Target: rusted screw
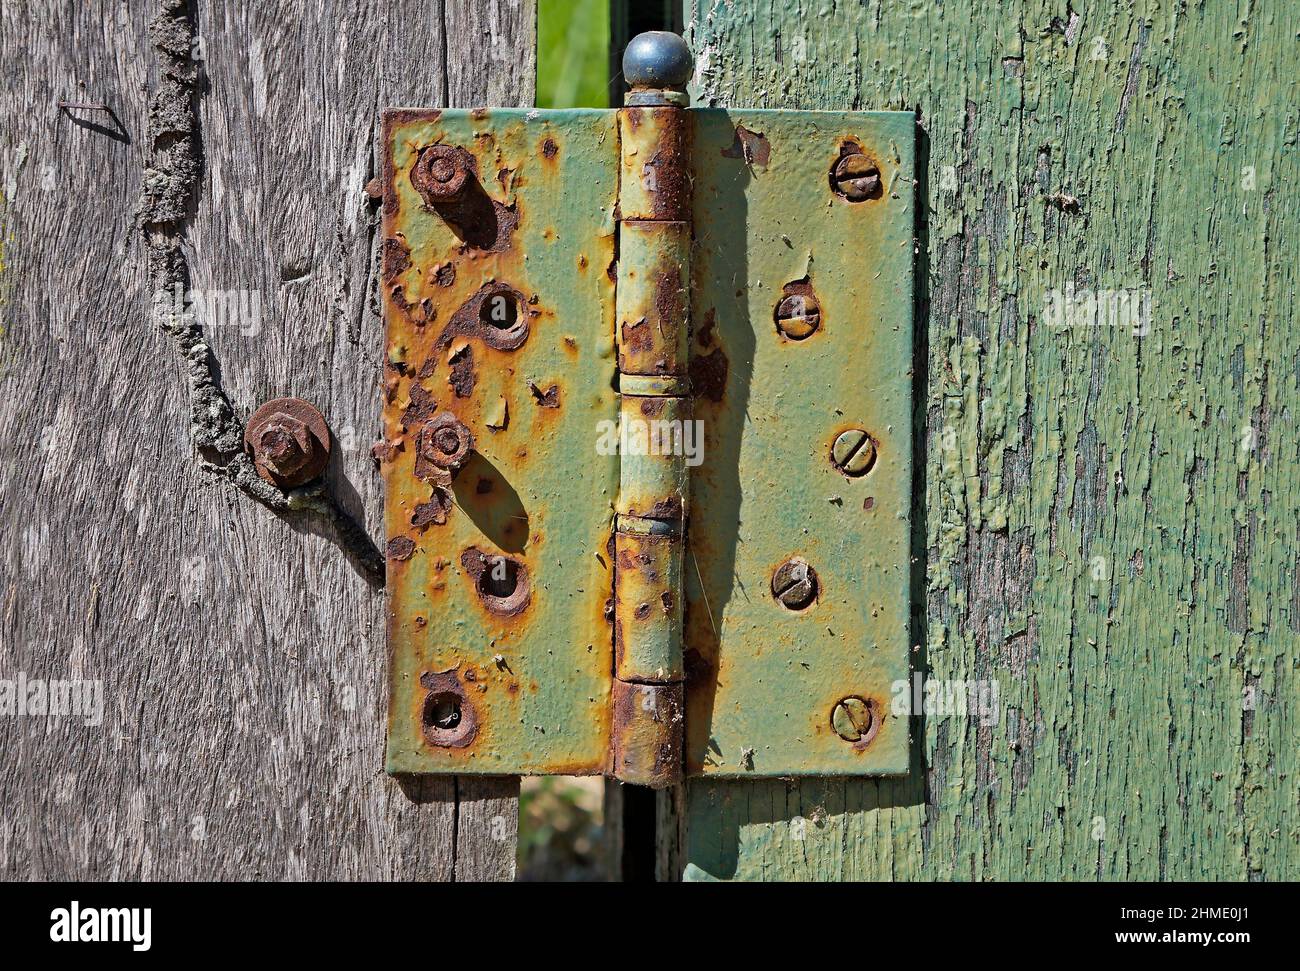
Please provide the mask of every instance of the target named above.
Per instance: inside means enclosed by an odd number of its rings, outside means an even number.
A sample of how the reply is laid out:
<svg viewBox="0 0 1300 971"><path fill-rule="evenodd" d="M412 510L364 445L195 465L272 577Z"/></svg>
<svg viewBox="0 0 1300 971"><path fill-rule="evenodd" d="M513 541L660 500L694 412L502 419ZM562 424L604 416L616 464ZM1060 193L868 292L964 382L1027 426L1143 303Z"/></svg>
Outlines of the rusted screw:
<svg viewBox="0 0 1300 971"><path fill-rule="evenodd" d="M457 198L465 191L472 174L472 159L465 150L449 145L435 145L422 150L411 173L411 182L427 203L449 202Z"/></svg>
<svg viewBox="0 0 1300 971"><path fill-rule="evenodd" d="M818 593L818 581L816 573L806 561L798 557L792 557L781 564L774 573L771 583L772 594L782 605L791 610L801 610L813 603Z"/></svg>
<svg viewBox="0 0 1300 971"><path fill-rule="evenodd" d="M274 475L284 478L301 469L306 462L310 452L310 434L303 423L282 412L276 412L260 435L256 451L257 457Z"/></svg>
<svg viewBox="0 0 1300 971"><path fill-rule="evenodd" d="M281 398L263 404L250 418L244 437L245 450L253 457L256 470L263 479L281 488L293 488L320 476L328 463L330 450L330 435L327 423L319 411L306 402L295 398Z"/></svg>
<svg viewBox="0 0 1300 971"><path fill-rule="evenodd" d="M817 330L820 320L820 307L814 296L801 294L792 294L787 296L777 305L775 316L777 328L786 337L793 340L803 340Z"/></svg>
<svg viewBox="0 0 1300 971"><path fill-rule="evenodd" d="M832 464L846 475L856 477L865 474L873 465L876 455L875 442L865 430L855 428L842 432L833 443L831 452Z"/></svg>
<svg viewBox="0 0 1300 971"><path fill-rule="evenodd" d="M845 698L836 704L831 715L831 724L836 733L846 741L857 742L870 733L873 721L873 716L868 702L856 695Z"/></svg>
<svg viewBox="0 0 1300 971"><path fill-rule="evenodd" d="M845 155L837 164L834 171L834 182L839 193L850 201L859 202L875 196L879 193L881 182L878 166L868 156L858 153Z"/></svg>
<svg viewBox="0 0 1300 971"><path fill-rule="evenodd" d="M464 464L474 446L474 439L468 428L449 412L437 414L422 427L418 437L419 455L438 468L450 471L458 469Z"/></svg>

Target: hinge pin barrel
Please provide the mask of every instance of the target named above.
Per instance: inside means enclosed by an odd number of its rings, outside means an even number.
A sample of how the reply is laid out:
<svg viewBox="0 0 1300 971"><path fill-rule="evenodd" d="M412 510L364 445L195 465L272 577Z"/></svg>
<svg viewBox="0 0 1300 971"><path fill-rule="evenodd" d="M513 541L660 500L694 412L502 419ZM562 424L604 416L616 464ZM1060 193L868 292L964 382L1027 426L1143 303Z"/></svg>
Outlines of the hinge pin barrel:
<svg viewBox="0 0 1300 971"><path fill-rule="evenodd" d="M683 605L682 568L688 498L686 451L695 442L688 374L691 227L690 132L684 87L691 73L691 54L680 37L662 31L635 37L624 55L624 74L632 88L620 112L619 263L615 302L623 441L615 529L614 612L615 654L611 774L621 781L662 788L678 783L682 776L684 725Z"/></svg>

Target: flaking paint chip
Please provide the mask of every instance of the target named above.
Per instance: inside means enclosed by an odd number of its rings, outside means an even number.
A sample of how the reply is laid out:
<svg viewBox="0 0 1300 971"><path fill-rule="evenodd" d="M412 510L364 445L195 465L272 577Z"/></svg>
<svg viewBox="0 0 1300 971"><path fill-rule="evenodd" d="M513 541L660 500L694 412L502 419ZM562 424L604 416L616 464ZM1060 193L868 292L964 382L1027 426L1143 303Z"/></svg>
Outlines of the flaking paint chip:
<svg viewBox="0 0 1300 971"><path fill-rule="evenodd" d="M508 403L506 397L498 397L496 401L491 407L486 419L486 423L489 428L497 431L504 430L508 424Z"/></svg>

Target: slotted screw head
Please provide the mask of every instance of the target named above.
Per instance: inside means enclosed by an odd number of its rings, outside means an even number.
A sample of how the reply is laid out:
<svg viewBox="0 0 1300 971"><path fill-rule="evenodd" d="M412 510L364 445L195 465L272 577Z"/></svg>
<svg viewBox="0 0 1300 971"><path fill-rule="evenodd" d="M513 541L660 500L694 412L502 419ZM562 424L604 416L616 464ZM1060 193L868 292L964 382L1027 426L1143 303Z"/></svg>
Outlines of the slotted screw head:
<svg viewBox="0 0 1300 971"><path fill-rule="evenodd" d="M861 429L850 429L841 433L832 444L831 456L833 465L845 474L855 477L865 474L873 465L876 455L875 442L868 433Z"/></svg>
<svg viewBox="0 0 1300 971"><path fill-rule="evenodd" d="M819 587L816 573L806 561L799 557L793 557L783 562L774 573L771 583L772 594L777 601L790 610L801 610L812 604L816 598Z"/></svg>
<svg viewBox="0 0 1300 971"><path fill-rule="evenodd" d="M803 340L817 330L820 322L820 308L816 299L811 295L791 294L782 299L776 308L775 317L777 328L786 337L793 340Z"/></svg>
<svg viewBox="0 0 1300 971"><path fill-rule="evenodd" d="M856 202L863 201L878 194L881 184L878 166L869 158L862 154L856 153L845 156L837 163L834 173L834 182L840 194L850 201Z"/></svg>
<svg viewBox="0 0 1300 971"><path fill-rule="evenodd" d="M850 696L837 703L832 713L831 720L832 727L841 738L847 741L857 742L871 731L873 716L869 705L862 697Z"/></svg>

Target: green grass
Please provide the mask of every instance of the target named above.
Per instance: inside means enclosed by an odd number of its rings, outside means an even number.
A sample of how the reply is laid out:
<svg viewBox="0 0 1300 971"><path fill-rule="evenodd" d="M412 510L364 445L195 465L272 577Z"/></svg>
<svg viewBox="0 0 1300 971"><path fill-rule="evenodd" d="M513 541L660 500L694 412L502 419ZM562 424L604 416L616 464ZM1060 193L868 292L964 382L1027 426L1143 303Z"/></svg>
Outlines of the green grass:
<svg viewBox="0 0 1300 971"><path fill-rule="evenodd" d="M545 108L582 107L608 107L608 49L610 29L609 0L538 0L538 61L536 105Z"/></svg>

